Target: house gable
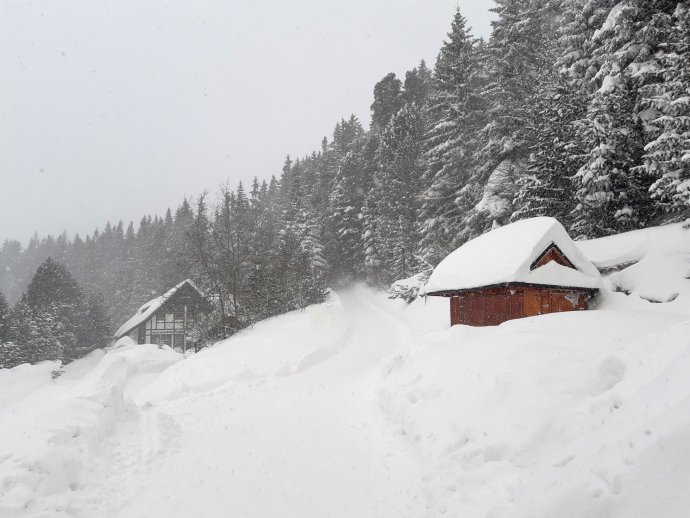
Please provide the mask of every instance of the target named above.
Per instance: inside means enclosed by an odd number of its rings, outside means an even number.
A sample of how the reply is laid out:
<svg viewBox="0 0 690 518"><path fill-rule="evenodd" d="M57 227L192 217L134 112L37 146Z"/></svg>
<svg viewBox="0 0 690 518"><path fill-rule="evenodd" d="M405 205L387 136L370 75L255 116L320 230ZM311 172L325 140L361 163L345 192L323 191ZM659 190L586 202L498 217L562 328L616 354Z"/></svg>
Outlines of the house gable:
<svg viewBox="0 0 690 518"><path fill-rule="evenodd" d="M130 333L141 326L145 327L151 325L151 321L158 315L165 315L165 311L161 311L161 308L173 306L192 306L196 309L208 312L212 309L204 294L188 279L178 284L163 295L149 301L141 306L133 317L132 317L116 331L115 338L118 339Z"/></svg>
<svg viewBox="0 0 690 518"><path fill-rule="evenodd" d="M553 261L560 265L577 270L573 264L555 243L551 243L538 257L530 266L530 270L535 270L535 269L545 265L550 262Z"/></svg>

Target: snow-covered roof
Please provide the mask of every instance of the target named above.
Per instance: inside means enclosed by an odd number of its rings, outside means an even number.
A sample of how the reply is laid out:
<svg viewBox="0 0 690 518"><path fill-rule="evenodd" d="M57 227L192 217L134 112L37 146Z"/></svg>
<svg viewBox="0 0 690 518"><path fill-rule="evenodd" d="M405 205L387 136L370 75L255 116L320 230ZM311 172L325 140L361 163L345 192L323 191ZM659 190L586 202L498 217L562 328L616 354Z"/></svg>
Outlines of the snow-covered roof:
<svg viewBox="0 0 690 518"><path fill-rule="evenodd" d="M145 322L150 318L180 289L185 285L189 285L193 289L202 297L205 297L204 293L188 278L169 290L164 294L149 301L143 304L132 317L123 324L115 333L114 338L118 339L126 335L141 324Z"/></svg>
<svg viewBox="0 0 690 518"><path fill-rule="evenodd" d="M519 221L493 230L466 243L446 257L435 269L424 288L425 293L430 294L444 291L469 289L507 283L521 283L588 288L600 288L601 279L598 270L584 255L570 238L564 228L556 219L548 217L537 217ZM555 244L576 269L561 265L553 261L532 270L531 266L551 244Z"/></svg>

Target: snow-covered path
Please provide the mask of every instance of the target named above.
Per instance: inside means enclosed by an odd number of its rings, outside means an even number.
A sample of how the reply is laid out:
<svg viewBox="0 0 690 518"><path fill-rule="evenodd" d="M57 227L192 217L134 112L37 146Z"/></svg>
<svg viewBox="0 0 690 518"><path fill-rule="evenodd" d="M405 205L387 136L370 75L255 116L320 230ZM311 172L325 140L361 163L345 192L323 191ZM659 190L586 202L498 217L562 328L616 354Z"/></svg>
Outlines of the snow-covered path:
<svg viewBox="0 0 690 518"><path fill-rule="evenodd" d="M426 503L420 489L418 458L394 424L387 422L378 398L382 360L391 355L413 332L375 303L371 291L355 288L339 294L346 328L339 344L326 355L321 348L292 373L222 385L214 390L176 399L153 411L166 413L180 427L176 445L152 471L134 471L127 482L133 494L117 515L122 517L257 516L349 516L424 516ZM120 477L114 477L110 483L122 484Z"/></svg>

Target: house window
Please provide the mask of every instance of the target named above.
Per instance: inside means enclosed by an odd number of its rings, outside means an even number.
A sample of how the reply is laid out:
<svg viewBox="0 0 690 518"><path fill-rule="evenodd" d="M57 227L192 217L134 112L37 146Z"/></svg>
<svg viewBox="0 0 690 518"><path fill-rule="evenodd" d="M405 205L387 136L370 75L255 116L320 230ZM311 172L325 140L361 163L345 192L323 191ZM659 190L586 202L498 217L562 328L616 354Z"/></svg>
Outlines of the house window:
<svg viewBox="0 0 690 518"><path fill-rule="evenodd" d="M158 313L156 317L156 329L160 330L165 329L165 315L162 313Z"/></svg>

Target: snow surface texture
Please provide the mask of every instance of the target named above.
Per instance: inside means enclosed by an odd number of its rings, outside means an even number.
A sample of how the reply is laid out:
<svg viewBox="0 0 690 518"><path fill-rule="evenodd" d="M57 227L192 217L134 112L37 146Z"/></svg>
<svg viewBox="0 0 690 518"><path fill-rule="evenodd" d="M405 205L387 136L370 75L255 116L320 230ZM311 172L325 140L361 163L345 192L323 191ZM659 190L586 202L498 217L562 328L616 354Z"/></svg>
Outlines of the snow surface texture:
<svg viewBox="0 0 690 518"><path fill-rule="evenodd" d="M389 289L389 298L400 298L408 302L411 302L417 298L428 280L431 271L426 271L414 275L405 279L398 280L392 283Z"/></svg>
<svg viewBox="0 0 690 518"><path fill-rule="evenodd" d="M519 221L493 230L466 243L450 254L436 267L424 289L427 294L445 290L467 289L503 283L516 282L589 288L599 288L601 283L598 270L578 248L558 221L549 217L537 217ZM553 243L573 262L578 271L550 262L531 271L530 266L548 246Z"/></svg>
<svg viewBox="0 0 690 518"><path fill-rule="evenodd" d="M54 362L0 371L0 517L95 517L439 517L685 517L690 506L690 454L687 447L690 422L690 284L679 268L673 283L677 295L671 302L654 304L635 295L650 281L646 270L676 255L687 258L686 243L665 228L649 230L664 246L665 254L654 254L606 279L605 287L616 274L632 295L604 289L598 310L553 314L510 321L495 327L448 326L448 299L434 297L409 304L360 287L334 294L327 303L271 319L186 359L167 348L127 345L69 364L61 377L53 380ZM631 235L608 237L605 248L624 257Z"/></svg>
<svg viewBox="0 0 690 518"><path fill-rule="evenodd" d="M628 232L614 236L576 242L580 250L600 269L616 267L639 261L646 256L652 254L667 256L690 253L690 220L683 223L679 223Z"/></svg>

